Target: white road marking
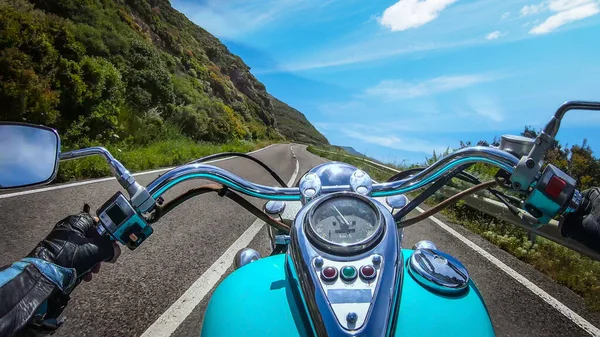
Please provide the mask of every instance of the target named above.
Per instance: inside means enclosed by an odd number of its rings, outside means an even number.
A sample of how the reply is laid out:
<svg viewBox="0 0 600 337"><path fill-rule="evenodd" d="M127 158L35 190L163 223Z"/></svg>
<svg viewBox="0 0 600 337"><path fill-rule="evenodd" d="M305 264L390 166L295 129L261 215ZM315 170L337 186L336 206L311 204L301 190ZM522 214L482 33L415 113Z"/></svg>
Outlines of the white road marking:
<svg viewBox="0 0 600 337"><path fill-rule="evenodd" d="M0 199L9 198L19 196L32 194L55 190L63 189L73 187L115 180L115 177L107 177L98 179L83 181L72 183L41 188L36 189L17 192L4 194L0 194ZM139 176L163 172L173 169L175 167L164 168L155 170L140 172L132 174L134 176ZM234 157L228 157L205 162L206 163L214 163L226 160L232 159ZM251 154L259 152L267 149L278 144L273 144L268 146L248 153Z"/></svg>
<svg viewBox="0 0 600 337"><path fill-rule="evenodd" d="M253 239L260 231L265 224L262 220L256 219L252 225L226 250L224 254L195 281L188 290L159 317L140 337L166 337L171 335L178 327L191 313L195 307L199 304L231 266L235 255L239 250L248 246ZM289 147L295 159L296 163L295 169L287 185L290 186L294 183L299 173L299 163L292 146Z"/></svg>
<svg viewBox="0 0 600 337"><path fill-rule="evenodd" d="M435 217L431 216L429 219L481 255L497 267L513 278L554 308L592 336L600 336L600 330L566 306L523 276L486 251ZM416 210L422 213L426 212L421 208L416 206Z"/></svg>
<svg viewBox="0 0 600 337"><path fill-rule="evenodd" d="M574 323L592 336L600 336L600 329L596 327L562 303L507 265L447 225L432 215L428 219L432 221L440 227L458 239L481 255L501 270L503 271L554 308ZM389 209L392 210L385 202L385 198L375 198ZM425 212L421 207L414 208L421 213Z"/></svg>

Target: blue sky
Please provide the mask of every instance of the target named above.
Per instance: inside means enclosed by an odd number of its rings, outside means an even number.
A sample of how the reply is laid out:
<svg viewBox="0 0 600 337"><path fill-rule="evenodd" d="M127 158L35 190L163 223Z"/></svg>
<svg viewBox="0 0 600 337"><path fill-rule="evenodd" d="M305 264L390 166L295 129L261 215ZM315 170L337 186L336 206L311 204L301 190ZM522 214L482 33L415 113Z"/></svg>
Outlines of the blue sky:
<svg viewBox="0 0 600 337"><path fill-rule="evenodd" d="M266 85L270 93L299 110L334 144L351 146L367 155L389 162L421 162L434 151L458 146L460 140L489 140L500 134L518 134L526 124L540 129L564 100L600 100L600 0L506 0L502 1L430 0L373 1L363 0L172 0L173 6L223 41L233 53L238 54L252 69L253 74ZM590 145L600 153L600 112L570 112L564 119L558 138L562 143L575 144L587 138Z"/></svg>

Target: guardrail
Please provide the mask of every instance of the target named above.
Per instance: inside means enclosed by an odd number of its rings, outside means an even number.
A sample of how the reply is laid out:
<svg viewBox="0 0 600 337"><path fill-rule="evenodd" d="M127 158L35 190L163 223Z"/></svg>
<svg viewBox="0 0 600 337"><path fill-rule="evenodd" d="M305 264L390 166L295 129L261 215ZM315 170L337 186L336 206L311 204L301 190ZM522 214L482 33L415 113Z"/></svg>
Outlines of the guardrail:
<svg viewBox="0 0 600 337"><path fill-rule="evenodd" d="M529 232L552 241L569 248L593 259L600 261L600 255L581 244L573 240L563 237L560 232L559 223L553 220L548 224L538 228L533 228L524 223L523 219L514 215L504 203L475 194L463 198L467 206L479 211L517 226L521 227ZM399 173L399 170L363 158L325 150L315 149L320 152L333 154L360 160L380 170L387 170L388 172ZM457 189L447 186L440 192L446 196L451 196L461 191ZM536 220L524 211L522 211L523 218L533 223Z"/></svg>

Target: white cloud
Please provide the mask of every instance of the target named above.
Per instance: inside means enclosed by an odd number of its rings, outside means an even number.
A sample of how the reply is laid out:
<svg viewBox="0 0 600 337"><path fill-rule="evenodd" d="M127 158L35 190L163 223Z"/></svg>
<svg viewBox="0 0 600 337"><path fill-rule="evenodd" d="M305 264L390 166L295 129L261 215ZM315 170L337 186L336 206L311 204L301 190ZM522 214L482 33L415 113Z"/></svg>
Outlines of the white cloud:
<svg viewBox="0 0 600 337"><path fill-rule="evenodd" d="M536 26L530 30L530 34L547 34L566 24L584 19L597 14L600 13L600 7L597 2L590 0L555 0L549 2L548 8L557 13L549 17L542 23Z"/></svg>
<svg viewBox="0 0 600 337"><path fill-rule="evenodd" d="M510 12L505 12L501 17L501 19L502 21L507 19L510 15Z"/></svg>
<svg viewBox="0 0 600 337"><path fill-rule="evenodd" d="M506 34L499 31L494 31L486 35L486 39L488 40L492 40L497 39L502 36Z"/></svg>
<svg viewBox="0 0 600 337"><path fill-rule="evenodd" d="M346 114L350 112L356 111L360 111L366 108L365 104L362 102L353 100L353 101L346 102L324 103L318 105L318 109L323 113L329 115L333 115Z"/></svg>
<svg viewBox="0 0 600 337"><path fill-rule="evenodd" d="M542 3L535 5L527 5L523 7L520 11L521 16L524 16L536 14L542 11L546 8L546 4L547 3L543 2Z"/></svg>
<svg viewBox="0 0 600 337"><path fill-rule="evenodd" d="M286 64L274 69L257 69L253 70L254 74L281 72L293 72L341 66L379 60L401 55L434 50L456 48L476 44L481 42L481 40L472 39L457 42L437 43L428 43L398 47L388 45L382 48L382 50L365 47L365 44L353 45L343 49L335 49L331 52L327 54L318 55L318 57L299 62L293 62Z"/></svg>
<svg viewBox="0 0 600 337"><path fill-rule="evenodd" d="M500 104L494 99L488 95L471 95L466 98L466 102L470 109L476 114L485 117L489 119L493 122L500 122L504 121L505 117Z"/></svg>
<svg viewBox="0 0 600 337"><path fill-rule="evenodd" d="M526 23L522 24L522 27L528 27L533 25L537 25L541 20L539 19L537 19L533 21L524 22Z"/></svg>
<svg viewBox="0 0 600 337"><path fill-rule="evenodd" d="M449 146L444 144L436 144L424 139L416 138L405 136L399 137L392 135L376 136L372 134L358 131L353 128L341 127L340 131L348 137L360 140L367 143L374 144L394 149L414 152L418 152L430 155L432 154L434 150L439 153L444 151Z"/></svg>
<svg viewBox="0 0 600 337"><path fill-rule="evenodd" d="M548 3L548 8L552 11L557 12L569 10L569 9L595 2L592 0L550 0Z"/></svg>
<svg viewBox="0 0 600 337"><path fill-rule="evenodd" d="M337 0L257 0L253 1L239 0L224 1L220 0L206 0L202 1L186 0L171 0L172 6L184 13L191 20L211 33L220 38L234 39L285 19L289 23L290 17L300 17L299 13L308 13L316 9L328 6Z"/></svg>
<svg viewBox="0 0 600 337"><path fill-rule="evenodd" d="M445 8L457 0L401 0L396 3L385 10L379 21L381 25L393 31L403 31L412 28L416 28L424 25L436 19Z"/></svg>
<svg viewBox="0 0 600 337"><path fill-rule="evenodd" d="M467 87L480 83L492 81L499 77L488 74L476 74L474 75L444 76L426 80L419 82L408 82L401 80L389 80L383 81L374 87L370 88L365 91L365 95L376 97L388 101L392 101L431 95L438 93L450 91Z"/></svg>

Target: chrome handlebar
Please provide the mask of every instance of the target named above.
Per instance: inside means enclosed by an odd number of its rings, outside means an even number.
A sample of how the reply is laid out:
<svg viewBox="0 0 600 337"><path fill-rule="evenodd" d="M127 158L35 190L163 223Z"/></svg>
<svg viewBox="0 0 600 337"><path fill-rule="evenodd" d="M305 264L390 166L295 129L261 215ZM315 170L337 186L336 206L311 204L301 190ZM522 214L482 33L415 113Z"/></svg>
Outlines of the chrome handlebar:
<svg viewBox="0 0 600 337"><path fill-rule="evenodd" d="M168 190L181 182L191 179L205 179L220 183L238 192L268 200L301 200L300 188L294 187L272 187L253 183L230 172L221 168L204 164L188 164L176 168L162 175L148 185L147 189L152 198L157 199ZM456 151L444 157L437 162L418 174L408 178L392 182L373 184L371 196L378 197L406 193L422 187L434 181L445 173L450 172L467 164L482 162L494 165L508 172L512 173L519 159L506 152L493 148L479 146L466 148ZM351 191L351 187L347 185L340 185L336 186L322 186L321 193L328 193L342 191Z"/></svg>
<svg viewBox="0 0 600 337"><path fill-rule="evenodd" d="M554 137L566 112L573 109L600 110L600 103L577 101L564 103L556 112L554 116L539 135L529 153L519 158L508 152L492 147L470 147L461 149L446 156L416 175L397 181L373 184L370 189L372 197L380 197L406 193L428 185L443 175L470 164L479 163L491 164L509 173L513 190L530 196L524 206L540 206L541 210L537 209L538 213L545 214L544 219L549 219L547 215L556 214L558 207L565 212L577 209L579 193L574 189L575 181L557 169L553 169L545 176L541 173L544 153L555 145ZM143 213L150 211L158 198L173 186L190 179L205 179L220 183L240 193L268 200L302 200L303 196L298 187L272 187L251 182L219 167L203 164L187 164L173 169L158 177L146 187L140 185L123 165L119 162L103 147L94 147L60 154L60 160L66 160L96 154L100 154L106 158L119 182L129 193L132 203L138 212ZM534 184L541 178L551 178L555 173L568 181L571 187L559 197L548 199L544 191L535 191L532 186L540 189L542 185ZM337 186L319 186L321 194L342 191L352 191L352 187L347 184ZM573 190L573 196L566 195ZM529 208L536 213L535 207ZM574 200L565 200L570 197Z"/></svg>

